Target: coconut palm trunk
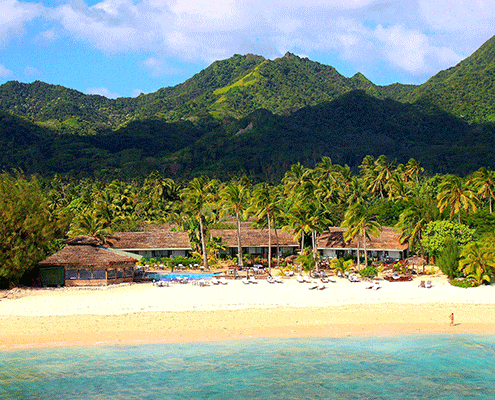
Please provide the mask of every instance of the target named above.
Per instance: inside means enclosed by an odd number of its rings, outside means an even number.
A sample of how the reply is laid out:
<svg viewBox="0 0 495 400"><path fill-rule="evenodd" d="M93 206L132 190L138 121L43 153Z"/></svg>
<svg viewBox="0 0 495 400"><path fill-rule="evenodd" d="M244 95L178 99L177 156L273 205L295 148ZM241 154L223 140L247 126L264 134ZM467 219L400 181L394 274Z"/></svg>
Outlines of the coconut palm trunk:
<svg viewBox="0 0 495 400"><path fill-rule="evenodd" d="M271 275L272 255L271 236L271 223L269 210L267 210L268 233L268 261L269 275Z"/></svg>
<svg viewBox="0 0 495 400"><path fill-rule="evenodd" d="M200 234L202 250L203 260L204 266L207 271L209 268L207 253L206 248L206 243L203 225L202 217L201 213L198 213L200 229Z"/></svg>
<svg viewBox="0 0 495 400"><path fill-rule="evenodd" d="M237 234L238 254L238 263L239 267L243 268L243 258L242 251L241 234L240 217L239 212L236 212L237 228Z"/></svg>

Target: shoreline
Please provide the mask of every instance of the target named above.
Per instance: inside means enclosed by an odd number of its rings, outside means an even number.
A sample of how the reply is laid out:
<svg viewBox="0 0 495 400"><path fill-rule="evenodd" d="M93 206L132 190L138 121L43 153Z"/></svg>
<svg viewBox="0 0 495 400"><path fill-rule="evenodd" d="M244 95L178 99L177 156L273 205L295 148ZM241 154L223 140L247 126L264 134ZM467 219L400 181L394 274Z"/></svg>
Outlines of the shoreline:
<svg viewBox="0 0 495 400"><path fill-rule="evenodd" d="M484 334L495 335L495 316L495 305L432 304L414 305L390 304L372 305L364 304L358 308L354 305L350 306L301 308L287 308L172 312L148 312L112 315L80 315L33 317L0 317L0 351L35 348L78 347L105 345L128 345L170 343L187 343L269 338L383 336L418 334ZM456 322L454 326L449 326L449 312L455 312ZM475 316L481 313L487 317L483 323Z"/></svg>
<svg viewBox="0 0 495 400"><path fill-rule="evenodd" d="M380 290L365 289L366 283L350 283L341 279L321 291L309 290L307 285L288 279L283 284L271 285L265 281L255 285L245 285L240 282L231 282L227 285L204 287L188 284L161 288L148 284L120 285L98 289L53 289L21 290L16 299L0 299L0 351L31 348L127 344L178 343L237 340L257 338L330 337L444 333L486 334L495 335L495 287L490 286L468 289L454 288L442 277L434 277L432 289L418 288L418 281L390 283L383 281ZM449 316L453 311L456 325L450 326Z"/></svg>

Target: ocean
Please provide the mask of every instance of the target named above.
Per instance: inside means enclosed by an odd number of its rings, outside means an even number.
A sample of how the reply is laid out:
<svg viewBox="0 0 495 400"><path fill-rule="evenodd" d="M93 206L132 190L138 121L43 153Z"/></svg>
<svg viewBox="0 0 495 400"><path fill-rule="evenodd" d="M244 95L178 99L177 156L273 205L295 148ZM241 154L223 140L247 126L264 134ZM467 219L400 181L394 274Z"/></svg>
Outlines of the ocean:
<svg viewBox="0 0 495 400"><path fill-rule="evenodd" d="M48 348L0 351L0 399L244 399L495 399L495 336L483 335L399 335L388 337L273 339L261 339L203 343L136 345L107 345L73 348Z"/></svg>

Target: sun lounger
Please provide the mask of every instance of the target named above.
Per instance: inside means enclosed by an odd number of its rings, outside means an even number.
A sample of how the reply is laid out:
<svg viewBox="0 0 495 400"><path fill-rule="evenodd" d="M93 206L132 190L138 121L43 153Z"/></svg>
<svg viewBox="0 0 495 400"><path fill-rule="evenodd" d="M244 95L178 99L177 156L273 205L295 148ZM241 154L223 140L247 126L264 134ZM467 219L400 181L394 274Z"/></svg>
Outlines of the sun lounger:
<svg viewBox="0 0 495 400"><path fill-rule="evenodd" d="M272 284L276 283L274 278L271 276L267 276L266 281L267 279L267 282Z"/></svg>
<svg viewBox="0 0 495 400"><path fill-rule="evenodd" d="M298 275L296 278L296 280L300 283L304 283L305 281L305 280L302 275Z"/></svg>
<svg viewBox="0 0 495 400"><path fill-rule="evenodd" d="M318 286L317 288L318 290L322 290L325 289L325 286L323 282L321 280L319 284L318 282Z"/></svg>
<svg viewBox="0 0 495 400"><path fill-rule="evenodd" d="M365 289L373 289L374 285L373 282L369 282L366 286Z"/></svg>
<svg viewBox="0 0 495 400"><path fill-rule="evenodd" d="M275 276L274 279L275 282L278 283L283 283L283 281L281 277L279 276Z"/></svg>
<svg viewBox="0 0 495 400"><path fill-rule="evenodd" d="M381 288L381 285L379 281L375 281L372 289L375 290L377 290Z"/></svg>
<svg viewBox="0 0 495 400"><path fill-rule="evenodd" d="M310 283L312 283L312 281L310 277L306 275L304 276L303 277L305 282Z"/></svg>
<svg viewBox="0 0 495 400"><path fill-rule="evenodd" d="M225 277L221 277L219 280L220 284L224 285L228 284L228 283Z"/></svg>
<svg viewBox="0 0 495 400"><path fill-rule="evenodd" d="M220 284L219 280L215 277L213 276L211 279L211 283L214 285L216 285Z"/></svg>
<svg viewBox="0 0 495 400"><path fill-rule="evenodd" d="M311 282L310 286L309 287L310 290L313 290L318 288L318 283L316 282Z"/></svg>
<svg viewBox="0 0 495 400"><path fill-rule="evenodd" d="M251 282L246 278L242 278L242 280L241 280L244 284L248 284Z"/></svg>
<svg viewBox="0 0 495 400"><path fill-rule="evenodd" d="M257 284L258 283L255 277L253 276L252 275L249 279L249 283Z"/></svg>
<svg viewBox="0 0 495 400"><path fill-rule="evenodd" d="M425 281L422 280L418 286L418 287L423 288L425 288Z"/></svg>
<svg viewBox="0 0 495 400"><path fill-rule="evenodd" d="M432 286L432 282L430 281L426 281L425 286L425 288L431 288Z"/></svg>
<svg viewBox="0 0 495 400"><path fill-rule="evenodd" d="M356 275L352 274L351 276L350 274L348 280L353 283L360 282L360 281L357 277Z"/></svg>

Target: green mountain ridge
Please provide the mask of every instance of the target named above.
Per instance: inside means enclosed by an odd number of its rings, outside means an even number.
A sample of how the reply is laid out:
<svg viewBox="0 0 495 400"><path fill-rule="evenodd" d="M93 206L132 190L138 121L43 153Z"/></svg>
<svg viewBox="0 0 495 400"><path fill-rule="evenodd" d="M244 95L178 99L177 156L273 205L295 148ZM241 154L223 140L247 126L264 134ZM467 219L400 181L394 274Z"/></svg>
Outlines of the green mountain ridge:
<svg viewBox="0 0 495 400"><path fill-rule="evenodd" d="M37 81L29 84L11 81L0 86L0 147L2 168L8 170L20 168L30 173L67 173L105 178L142 176L154 170L176 177L185 178L205 173L214 176L229 176L245 173L259 179L274 179L297 161L313 165L323 156L331 156L334 161L356 168L365 155L386 155L405 163L410 156L419 159L431 172L455 172L464 174L482 166L495 166L493 151L495 133L494 115L495 93L495 36L472 55L451 68L440 72L422 85L375 85L359 72L348 79L331 67L288 53L283 57L273 60L250 54L217 61L183 83L134 98L111 99Z"/></svg>

